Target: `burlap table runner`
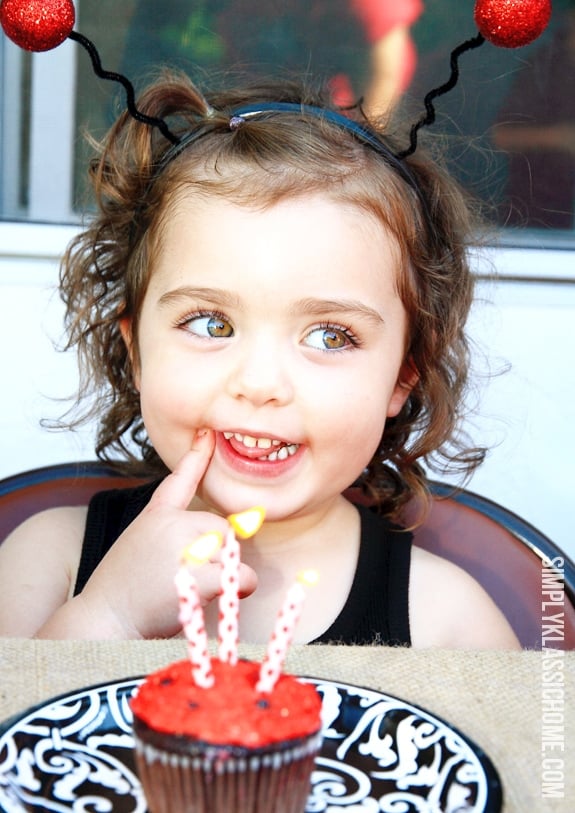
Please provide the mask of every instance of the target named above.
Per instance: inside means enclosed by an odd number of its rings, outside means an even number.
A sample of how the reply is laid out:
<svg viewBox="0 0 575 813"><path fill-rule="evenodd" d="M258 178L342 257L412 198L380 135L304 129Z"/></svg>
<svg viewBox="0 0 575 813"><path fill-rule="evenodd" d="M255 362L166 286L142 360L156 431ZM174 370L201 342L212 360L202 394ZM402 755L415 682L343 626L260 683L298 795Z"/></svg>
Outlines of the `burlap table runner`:
<svg viewBox="0 0 575 813"><path fill-rule="evenodd" d="M564 653L564 735L565 785L563 798L547 799L541 796L542 655L538 652L515 653L403 650L365 647L293 646L289 653L286 667L291 672L378 689L411 702L444 719L459 729L485 750L499 771L504 787L504 813L573 813L575 807L575 653ZM0 719L4 719L54 695L102 682L140 675L187 655L184 641L80 642L29 641L4 639L0 641ZM241 646L242 656L261 659L264 647Z"/></svg>

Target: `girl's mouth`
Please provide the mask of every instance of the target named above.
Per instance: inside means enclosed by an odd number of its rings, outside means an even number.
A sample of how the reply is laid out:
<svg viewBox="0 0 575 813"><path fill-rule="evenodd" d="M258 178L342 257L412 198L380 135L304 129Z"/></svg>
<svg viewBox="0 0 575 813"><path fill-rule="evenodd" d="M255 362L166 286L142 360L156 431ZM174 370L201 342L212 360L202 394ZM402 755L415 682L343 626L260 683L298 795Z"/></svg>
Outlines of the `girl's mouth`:
<svg viewBox="0 0 575 813"><path fill-rule="evenodd" d="M235 452L251 460L256 460L264 462L271 462L282 461L296 454L299 448L299 444L287 442L272 438L266 437L257 437L236 432L223 432L223 436L228 442Z"/></svg>

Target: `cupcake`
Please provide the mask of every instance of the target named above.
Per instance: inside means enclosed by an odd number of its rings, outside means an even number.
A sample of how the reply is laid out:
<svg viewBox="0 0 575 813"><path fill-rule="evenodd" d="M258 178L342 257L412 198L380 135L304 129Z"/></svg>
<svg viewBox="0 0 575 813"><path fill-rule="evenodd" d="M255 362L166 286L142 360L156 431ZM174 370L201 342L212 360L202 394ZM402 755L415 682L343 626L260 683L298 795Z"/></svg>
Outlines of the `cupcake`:
<svg viewBox="0 0 575 813"><path fill-rule="evenodd" d="M287 593L262 664L237 659L237 639L239 546L233 530L244 537L255 533L264 517L260 508L229 517L232 529L226 537L221 551L222 573L218 636L218 657L209 657L202 609L189 565L205 561L221 541L215 533L202 536L185 553L176 581L180 604L180 617L188 642L189 658L174 663L146 677L131 702L134 736L136 765L150 813L304 813L316 756L321 746L321 699L314 686L283 673L283 664L304 596L300 580ZM301 581L310 581L309 573ZM254 511L260 511L255 522Z"/></svg>
<svg viewBox="0 0 575 813"><path fill-rule="evenodd" d="M314 687L287 675L280 676L271 693L263 693L257 689L260 664L241 660L233 666L213 658L214 685L210 688L198 687L192 679L189 660L177 662L150 675L141 686L132 702L137 769L151 813L304 813L309 792L311 772L321 744L321 700Z"/></svg>

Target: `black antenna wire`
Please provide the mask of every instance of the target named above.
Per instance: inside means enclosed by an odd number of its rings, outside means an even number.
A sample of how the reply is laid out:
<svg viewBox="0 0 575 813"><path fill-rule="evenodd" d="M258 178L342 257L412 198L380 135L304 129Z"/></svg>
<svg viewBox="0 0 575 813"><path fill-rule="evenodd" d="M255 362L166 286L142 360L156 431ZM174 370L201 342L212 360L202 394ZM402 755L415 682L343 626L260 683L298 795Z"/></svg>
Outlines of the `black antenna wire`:
<svg viewBox="0 0 575 813"><path fill-rule="evenodd" d="M133 86L129 79L122 74L108 71L103 69L99 54L93 42L83 35L77 32L73 31L68 36L68 38L82 45L88 53L91 59L94 71L100 78L120 83L124 88L126 92L126 98L127 108L131 116L135 119L141 122L158 128L164 137L173 144L178 144L180 140L169 128L163 119L146 115L137 108L135 100L135 91Z"/></svg>
<svg viewBox="0 0 575 813"><path fill-rule="evenodd" d="M476 36L462 43L451 52L450 59L450 67L451 71L449 79L442 85L429 91L424 98L424 104L426 112L411 128L409 136L409 146L402 151L395 154L395 158L401 160L413 154L417 150L418 133L421 128L432 125L435 121L436 115L433 100L451 91L457 83L459 78L459 57L466 52L477 48L484 44L485 39L480 32ZM139 110L136 105L134 87L128 78L122 74L105 70L102 66L99 54L93 42L79 32L71 31L68 38L82 45L88 53L91 59L94 71L98 77L121 84L125 88L127 109L132 117L142 123L158 128L164 137L174 145L180 144L181 139L174 134L163 119L146 115Z"/></svg>
<svg viewBox="0 0 575 813"><path fill-rule="evenodd" d="M475 37L463 42L452 51L450 57L450 63L451 73L449 79L445 83L438 87L429 91L424 98L424 103L426 110L426 114L419 119L411 128L410 133L410 145L404 150L396 154L396 157L401 160L413 154L417 148L417 138L419 129L423 127L432 125L435 121L436 116L433 101L436 98L447 93L455 87L459 78L459 66L458 61L460 56L467 51L480 47L486 40L480 32Z"/></svg>

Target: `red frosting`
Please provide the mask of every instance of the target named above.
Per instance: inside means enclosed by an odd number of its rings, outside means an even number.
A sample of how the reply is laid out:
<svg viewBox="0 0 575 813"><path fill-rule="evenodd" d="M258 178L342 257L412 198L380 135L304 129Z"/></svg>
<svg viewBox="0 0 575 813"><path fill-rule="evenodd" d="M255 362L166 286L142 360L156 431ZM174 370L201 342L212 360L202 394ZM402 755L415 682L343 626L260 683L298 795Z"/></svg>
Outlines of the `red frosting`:
<svg viewBox="0 0 575 813"><path fill-rule="evenodd" d="M321 728L321 699L314 686L300 682L292 676L282 675L271 693L256 692L260 664L240 660L235 666L213 659L212 664L215 680L213 687L208 689L199 688L193 682L189 660L177 662L150 675L140 687L131 704L134 715L153 729L164 734L187 737L218 745L233 745L256 748L283 741L308 736Z"/></svg>
<svg viewBox="0 0 575 813"><path fill-rule="evenodd" d="M474 13L476 25L483 36L493 44L502 47L515 48L524 46L535 40L545 29L550 19L551 13L551 0L477 0Z"/></svg>

